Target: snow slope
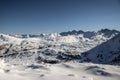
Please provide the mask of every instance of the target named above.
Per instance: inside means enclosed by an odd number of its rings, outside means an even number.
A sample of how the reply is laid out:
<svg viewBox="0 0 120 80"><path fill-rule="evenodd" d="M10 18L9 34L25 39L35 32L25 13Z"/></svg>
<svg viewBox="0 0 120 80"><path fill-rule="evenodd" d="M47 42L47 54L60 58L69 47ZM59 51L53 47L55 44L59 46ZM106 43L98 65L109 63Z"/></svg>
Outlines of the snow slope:
<svg viewBox="0 0 120 80"><path fill-rule="evenodd" d="M107 65L103 65L88 63L75 63L71 62L67 63L53 64L35 64L23 66L19 65L20 66L14 65L10 65L12 64L5 63L2 61L0 61L0 79L3 80L9 80L7 79L12 80L102 80L100 79L105 80L119 80L120 78L120 67L118 66Z"/></svg>
<svg viewBox="0 0 120 80"><path fill-rule="evenodd" d="M100 63L108 63L112 62L113 63L118 63L116 64L120 63L120 58L119 60L120 56L120 34L118 34L118 35L112 38L106 42L103 43L95 47L90 50L85 52L86 53L82 53L83 55L84 60L87 61L85 60L89 61L88 60L93 62Z"/></svg>
<svg viewBox="0 0 120 80"><path fill-rule="evenodd" d="M80 31L75 31L75 30L67 32L57 33L46 34L34 35L16 35L0 34L0 80L52 80L102 80L119 80L120 78L120 65L119 67L120 59L120 32L115 30L103 29L97 32L93 32L87 31L88 32ZM111 64L113 65L108 65Z"/></svg>
<svg viewBox="0 0 120 80"><path fill-rule="evenodd" d="M64 34L68 34L64 36L62 33L62 35L58 33L49 34L45 34L42 36L37 37L34 35L35 36L34 38L31 34L32 37L22 38L4 34L0 34L0 55L3 59L5 57L7 61L20 61L16 63L21 63L21 60L25 60L24 59L31 62L37 62L54 63L58 63L62 61L66 61L75 60L79 62L82 61L90 61L98 63L108 63L114 60L119 53L119 49L120 45L119 40L119 32L115 30L101 29L103 30L101 30L97 32L82 32L81 34L79 30L79 35L76 30L71 33L75 32L74 34L70 34L70 32ZM28 59L29 57L30 59L30 60ZM109 60L107 59L108 57L109 59ZM69 34L71 35L68 35Z"/></svg>

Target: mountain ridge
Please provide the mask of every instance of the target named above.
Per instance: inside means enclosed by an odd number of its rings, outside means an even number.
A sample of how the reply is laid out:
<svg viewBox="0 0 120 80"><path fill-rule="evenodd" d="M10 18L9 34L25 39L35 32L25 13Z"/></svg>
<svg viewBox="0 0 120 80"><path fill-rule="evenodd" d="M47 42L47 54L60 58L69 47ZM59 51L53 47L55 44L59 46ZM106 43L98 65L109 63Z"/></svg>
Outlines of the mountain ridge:
<svg viewBox="0 0 120 80"><path fill-rule="evenodd" d="M120 32L116 30L103 29L96 32L92 32L86 31L88 32L82 32L79 34L75 34L77 32L73 30L74 34L67 35L62 35L58 33L48 34L33 35L32 36L28 35L27 36L27 37L21 35L17 36L12 35L0 34L0 56L1 58L5 58L6 62L8 61L11 62L24 64L24 62L22 63L21 60L23 60L32 64L32 62L37 62L42 63L40 62L49 63L57 63L67 61L74 61L74 60L78 62L85 61L89 61L97 63L104 63L108 64L115 61L119 62L119 53L118 54L118 55L115 54L116 57L109 57L112 59L106 62L105 61L104 59L100 59L103 55L100 54L98 55L101 51L105 54L110 54L110 53L106 51L109 50L115 49L114 53L115 52L119 51L116 49L120 47L118 41L119 43L118 37L119 39ZM95 56L94 58L89 57L89 56L90 55ZM95 49L96 47L101 46L102 44L102 47ZM85 53L89 52L89 54L88 56L87 54ZM111 48L108 45L111 44ZM114 38L116 42L113 41ZM87 55L86 57L82 57L86 55ZM106 56L105 58L108 56L106 55L104 56ZM69 34L69 33L70 32L66 33ZM112 48L112 47L116 47L114 48ZM21 62L16 62L19 61ZM79 30L78 32L80 32ZM117 47L116 45L117 43ZM22 37L19 37L20 36ZM101 61L102 60L104 61Z"/></svg>

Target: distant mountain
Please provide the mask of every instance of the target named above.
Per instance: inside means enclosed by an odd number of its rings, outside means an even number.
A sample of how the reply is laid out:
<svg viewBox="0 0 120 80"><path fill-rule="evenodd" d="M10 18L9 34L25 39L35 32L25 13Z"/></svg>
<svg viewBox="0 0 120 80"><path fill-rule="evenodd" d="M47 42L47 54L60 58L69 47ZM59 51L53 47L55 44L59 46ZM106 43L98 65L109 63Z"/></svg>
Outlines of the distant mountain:
<svg viewBox="0 0 120 80"><path fill-rule="evenodd" d="M114 30L104 29L102 29L97 32L91 31L87 31L85 32L81 30L77 31L75 30L66 32L62 32L59 34L63 36L74 35L78 35L83 34L85 36L83 37L89 38L98 34L103 34L103 36L109 37L116 34L120 33L120 31Z"/></svg>
<svg viewBox="0 0 120 80"><path fill-rule="evenodd" d="M97 31L99 32L89 31L85 32L80 30L81 31L77 31L75 30L66 32L58 33L45 34L35 35L30 35L32 34L26 35L28 34L22 35L18 35L4 34L0 34L0 56L1 58L5 58L6 62L10 62L18 64L24 64L25 62L29 63L33 62L42 63L40 62L49 63L57 63L65 61L71 61L71 60L80 62L83 61L98 63L105 63L107 64L116 63L118 64L120 60L120 32L116 30L103 29L101 30ZM23 61L24 59L24 63Z"/></svg>
<svg viewBox="0 0 120 80"><path fill-rule="evenodd" d="M120 31L114 30L104 29L100 29L102 30L98 31L99 34L103 34L103 36L109 37L116 34L120 33Z"/></svg>
<svg viewBox="0 0 120 80"><path fill-rule="evenodd" d="M81 30L78 31L74 30L73 31L63 32L62 32L59 34L63 36L74 35L83 34L85 32Z"/></svg>

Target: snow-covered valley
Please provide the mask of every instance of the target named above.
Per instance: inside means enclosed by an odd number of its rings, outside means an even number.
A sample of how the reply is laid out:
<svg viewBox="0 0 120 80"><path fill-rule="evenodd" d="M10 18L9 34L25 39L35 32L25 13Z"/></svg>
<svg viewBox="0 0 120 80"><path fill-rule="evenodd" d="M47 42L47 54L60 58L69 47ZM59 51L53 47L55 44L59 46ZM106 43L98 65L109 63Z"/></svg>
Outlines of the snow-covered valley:
<svg viewBox="0 0 120 80"><path fill-rule="evenodd" d="M120 78L120 65L119 67L120 61L120 32L116 30L103 29L97 32L93 32L87 31L88 32L80 31L73 31L58 33L45 34L35 35L16 35L4 34L0 34L0 80L52 80L101 80L101 79L105 80L109 79L110 80L119 80Z"/></svg>

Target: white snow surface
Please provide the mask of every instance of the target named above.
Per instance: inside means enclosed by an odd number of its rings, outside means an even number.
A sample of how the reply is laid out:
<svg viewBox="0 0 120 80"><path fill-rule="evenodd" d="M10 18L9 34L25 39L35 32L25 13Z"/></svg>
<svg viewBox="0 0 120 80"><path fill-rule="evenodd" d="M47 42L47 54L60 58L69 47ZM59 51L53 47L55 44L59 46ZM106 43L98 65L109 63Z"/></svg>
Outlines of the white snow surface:
<svg viewBox="0 0 120 80"><path fill-rule="evenodd" d="M56 64L40 64L26 65L22 66L24 65L13 65L6 63L2 60L0 60L0 80L9 80L7 79L12 80L119 80L120 78L120 66L104 65L100 64L86 63L79 63L71 62Z"/></svg>
<svg viewBox="0 0 120 80"><path fill-rule="evenodd" d="M22 35L16 35L0 34L0 80L51 80L109 80L120 80L120 66L118 65L110 65L113 60L115 61L119 61L120 51L120 36L115 36L118 34L116 33L111 34L113 35L106 36L105 33L93 33L89 32L90 34L87 33L83 34L82 33L78 35L71 35L63 36L58 33L48 34L44 34L41 36L34 37L30 37L28 34L27 37L23 38ZM104 63L105 64L100 64L100 63ZM93 34L95 35L91 35L91 34ZM86 62L83 61L88 61Z"/></svg>

